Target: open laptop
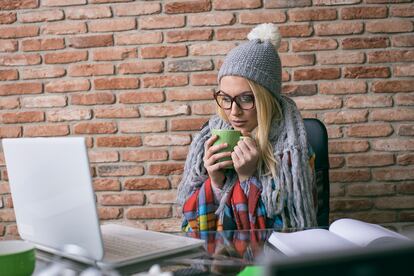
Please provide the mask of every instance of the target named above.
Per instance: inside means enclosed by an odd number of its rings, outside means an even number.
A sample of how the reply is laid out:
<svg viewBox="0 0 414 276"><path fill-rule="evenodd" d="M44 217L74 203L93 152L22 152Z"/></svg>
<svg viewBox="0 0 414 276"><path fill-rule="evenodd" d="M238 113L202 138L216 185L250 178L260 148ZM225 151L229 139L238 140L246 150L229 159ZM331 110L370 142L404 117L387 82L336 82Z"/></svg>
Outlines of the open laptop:
<svg viewBox="0 0 414 276"><path fill-rule="evenodd" d="M25 138L3 139L2 142L18 230L21 238L33 243L40 249L87 263L108 267L118 267L189 250L202 246L204 241L182 236L143 230L115 224L107 224L100 226L92 183L85 140L83 137L63 137L58 138Z"/></svg>

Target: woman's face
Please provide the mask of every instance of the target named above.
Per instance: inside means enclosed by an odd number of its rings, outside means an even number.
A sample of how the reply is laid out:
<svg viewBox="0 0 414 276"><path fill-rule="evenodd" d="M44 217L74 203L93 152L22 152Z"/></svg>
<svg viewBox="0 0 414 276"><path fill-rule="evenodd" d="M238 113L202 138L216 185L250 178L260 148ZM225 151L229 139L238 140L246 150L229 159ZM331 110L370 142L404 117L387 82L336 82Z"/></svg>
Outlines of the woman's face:
<svg viewBox="0 0 414 276"><path fill-rule="evenodd" d="M227 104L229 104L229 100L234 99L238 96L238 101L240 105L244 107L251 107L254 101L254 95L246 79L242 77L236 76L226 76L221 79L219 87L221 92L220 91L220 95L230 96L227 99ZM225 109L223 110L234 129L244 132L251 132L256 128L258 124L257 117L256 104L252 109L245 110L241 108L233 101L230 109Z"/></svg>

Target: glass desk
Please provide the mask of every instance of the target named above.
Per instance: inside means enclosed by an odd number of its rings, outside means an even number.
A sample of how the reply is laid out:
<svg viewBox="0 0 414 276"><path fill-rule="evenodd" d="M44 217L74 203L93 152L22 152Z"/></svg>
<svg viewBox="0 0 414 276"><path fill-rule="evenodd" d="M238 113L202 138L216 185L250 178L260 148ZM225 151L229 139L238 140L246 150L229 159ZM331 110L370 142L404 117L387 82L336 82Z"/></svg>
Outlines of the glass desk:
<svg viewBox="0 0 414 276"><path fill-rule="evenodd" d="M263 263L267 257L280 254L266 242L273 230L268 228L267 230L225 231L210 231L191 233L177 233L179 234L201 239L205 241L204 247L199 249L146 262L142 262L117 269L116 271L98 271L105 275L131 275L148 271L151 266L155 264L160 265L162 271L168 271L173 272L173 275L235 275L244 269L245 267ZM92 268L87 265L66 259L57 257L45 252L37 251L36 255L37 261L34 275L40 275L48 269L50 270L53 265L58 269L65 270L67 274L55 274L58 275L79 275L88 268Z"/></svg>

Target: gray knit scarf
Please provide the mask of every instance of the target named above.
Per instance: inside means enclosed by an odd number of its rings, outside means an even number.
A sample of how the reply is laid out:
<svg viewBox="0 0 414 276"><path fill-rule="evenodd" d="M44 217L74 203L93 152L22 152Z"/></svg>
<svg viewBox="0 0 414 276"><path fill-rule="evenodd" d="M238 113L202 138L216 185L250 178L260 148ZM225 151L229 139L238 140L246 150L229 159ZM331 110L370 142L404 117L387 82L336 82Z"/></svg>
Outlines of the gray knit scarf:
<svg viewBox="0 0 414 276"><path fill-rule="evenodd" d="M278 176L275 180L270 174L258 176L262 186L261 198L265 206L268 218L278 215L282 218L283 228L293 227L298 228L316 226L316 213L313 202L312 189L314 182L314 175L309 166L308 145L303 120L293 100L280 95L279 100L283 115L281 121L273 121L269 136L269 140L273 147L274 155L278 165ZM208 177L203 161L205 141L211 136L211 129L232 129L231 125L216 115L211 118L208 123L195 137L192 143L187 157L181 182L178 188L177 202L182 205L192 193L204 183ZM222 218L227 198L235 182L235 178L227 178L223 188L224 195L215 214ZM289 166L289 156L290 152L291 166Z"/></svg>

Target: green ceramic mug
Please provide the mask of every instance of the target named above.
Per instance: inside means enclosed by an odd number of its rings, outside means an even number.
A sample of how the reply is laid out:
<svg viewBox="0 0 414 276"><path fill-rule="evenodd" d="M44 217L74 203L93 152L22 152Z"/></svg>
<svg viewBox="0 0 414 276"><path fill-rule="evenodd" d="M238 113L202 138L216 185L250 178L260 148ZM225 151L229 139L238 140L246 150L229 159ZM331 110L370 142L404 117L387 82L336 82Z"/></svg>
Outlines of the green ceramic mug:
<svg viewBox="0 0 414 276"><path fill-rule="evenodd" d="M240 131L235 130L223 129L212 129L212 134L218 136L218 139L215 141L213 145L217 145L225 143L229 144L226 148L221 150L220 152L228 152L226 151L232 152L234 148L237 144L239 140L243 138ZM219 160L221 161L231 160L231 157L227 157L229 158L223 158ZM234 168L231 166L227 168Z"/></svg>
<svg viewBox="0 0 414 276"><path fill-rule="evenodd" d="M35 247L31 244L27 242L19 240L7 240L3 241L0 241L0 275L19 276L30 275L33 273L35 266Z"/></svg>

